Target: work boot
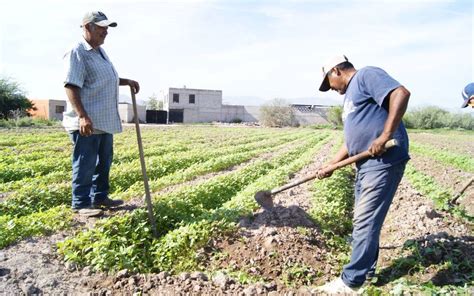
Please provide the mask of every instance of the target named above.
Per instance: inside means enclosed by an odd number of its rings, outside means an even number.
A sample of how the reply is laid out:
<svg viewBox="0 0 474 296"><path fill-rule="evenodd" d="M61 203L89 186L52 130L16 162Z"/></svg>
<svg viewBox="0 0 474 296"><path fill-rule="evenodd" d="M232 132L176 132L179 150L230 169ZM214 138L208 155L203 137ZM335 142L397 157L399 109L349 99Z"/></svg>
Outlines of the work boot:
<svg viewBox="0 0 474 296"><path fill-rule="evenodd" d="M93 207L88 207L86 208L72 208L73 212L85 217L97 217L102 215L103 213L104 212L100 209L92 208Z"/></svg>
<svg viewBox="0 0 474 296"><path fill-rule="evenodd" d="M108 198L105 199L101 201L95 202L94 203L94 207L99 208L112 208L117 207L125 203L124 202L123 200L115 200Z"/></svg>
<svg viewBox="0 0 474 296"><path fill-rule="evenodd" d="M317 293L318 292L325 293L329 295L359 295L361 291L360 290L359 288L352 288L348 286L344 283L340 277L337 278L328 283L322 286L316 288Z"/></svg>

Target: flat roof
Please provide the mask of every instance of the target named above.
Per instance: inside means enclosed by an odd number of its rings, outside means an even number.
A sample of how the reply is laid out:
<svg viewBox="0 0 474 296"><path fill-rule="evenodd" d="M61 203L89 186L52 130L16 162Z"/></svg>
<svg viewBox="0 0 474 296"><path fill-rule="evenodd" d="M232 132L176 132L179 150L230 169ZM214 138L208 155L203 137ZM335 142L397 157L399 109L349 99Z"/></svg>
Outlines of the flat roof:
<svg viewBox="0 0 474 296"><path fill-rule="evenodd" d="M222 92L222 90L215 90L205 89L201 89L185 88L171 88L170 86L169 90L171 91L172 90L183 90L194 91L198 91L215 92Z"/></svg>

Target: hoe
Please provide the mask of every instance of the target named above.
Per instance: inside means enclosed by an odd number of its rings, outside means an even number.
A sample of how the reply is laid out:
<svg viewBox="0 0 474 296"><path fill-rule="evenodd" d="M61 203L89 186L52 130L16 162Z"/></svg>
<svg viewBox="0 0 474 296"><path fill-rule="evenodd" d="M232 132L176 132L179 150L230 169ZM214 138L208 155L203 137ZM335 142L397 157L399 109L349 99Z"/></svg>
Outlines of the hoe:
<svg viewBox="0 0 474 296"><path fill-rule="evenodd" d="M307 176L301 179L298 179L290 183L280 187L273 189L270 191L260 191L256 193L254 198L259 205L266 210L271 210L273 207L273 200L272 196L276 194L299 185L306 182L317 178L317 174L315 173ZM332 172L343 167L356 162L371 157L369 151L364 151L334 164L330 166L325 169L326 172ZM392 139L385 144L385 149L388 149L392 147L397 145L396 139Z"/></svg>

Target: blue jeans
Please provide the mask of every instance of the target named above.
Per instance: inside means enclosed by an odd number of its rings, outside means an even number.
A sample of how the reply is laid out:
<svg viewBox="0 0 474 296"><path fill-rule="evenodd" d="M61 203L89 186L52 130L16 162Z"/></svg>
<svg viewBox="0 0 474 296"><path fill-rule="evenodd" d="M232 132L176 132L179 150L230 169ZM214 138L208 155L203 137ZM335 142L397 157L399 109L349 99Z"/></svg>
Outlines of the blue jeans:
<svg viewBox="0 0 474 296"><path fill-rule="evenodd" d="M72 166L72 208L75 209L90 207L93 203L103 201L108 197L109 185L109 174L113 156L113 135L105 133L103 134L96 134L86 137L80 135L78 131L69 134L73 143Z"/></svg>
<svg viewBox="0 0 474 296"><path fill-rule="evenodd" d="M406 161L383 170L369 171L357 174L355 186L355 203L353 223L352 242L352 251L350 263L345 265L341 277L344 283L350 287L360 287L366 279L367 275L374 276L379 252L379 239L382 226L398 186L403 176L405 168Z"/></svg>

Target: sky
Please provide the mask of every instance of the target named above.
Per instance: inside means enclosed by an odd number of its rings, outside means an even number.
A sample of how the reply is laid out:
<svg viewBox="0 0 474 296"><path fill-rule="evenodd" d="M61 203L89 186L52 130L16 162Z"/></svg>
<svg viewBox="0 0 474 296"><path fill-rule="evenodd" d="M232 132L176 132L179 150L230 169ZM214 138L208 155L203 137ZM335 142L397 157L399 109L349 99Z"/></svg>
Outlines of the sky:
<svg viewBox="0 0 474 296"><path fill-rule="evenodd" d="M151 1L96 0L92 1L15 0L3 2L0 14L0 75L17 81L31 99L66 99L63 86L64 74L62 56L76 43L82 39L81 19L87 11L99 10L105 13L109 19L118 23L117 28L111 28L103 46L121 77L137 80L142 86L137 98L144 100L155 94L159 98L171 87L180 87L223 90L224 103L239 104L257 104L276 98L283 98L295 103L327 102L342 103L343 97L332 91L324 93L318 91L322 76L321 67L331 56L345 54L357 69L366 66L377 66L382 68L412 92L409 108L428 105L434 105L450 110L458 110L462 102L461 91L466 84L474 81L473 59L474 55L473 1L400 0L396 1L300 1L296 0L224 1L199 0ZM121 96L129 95L128 87L120 87Z"/></svg>

